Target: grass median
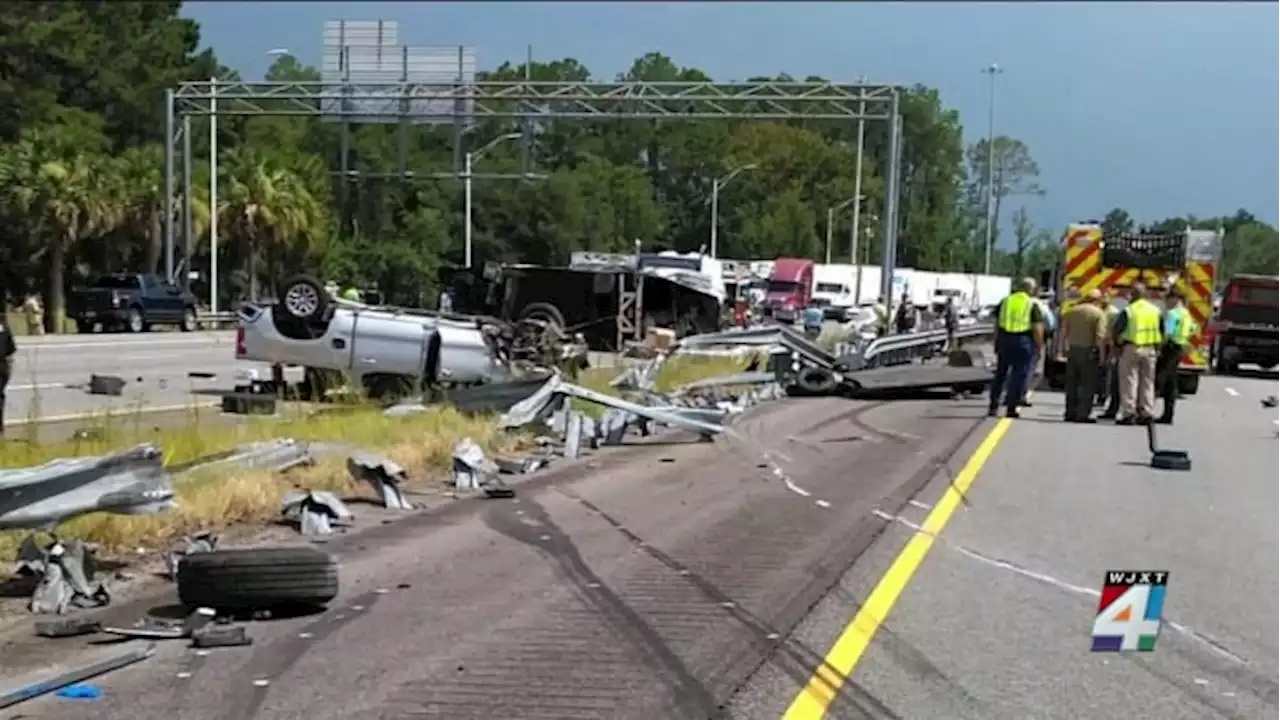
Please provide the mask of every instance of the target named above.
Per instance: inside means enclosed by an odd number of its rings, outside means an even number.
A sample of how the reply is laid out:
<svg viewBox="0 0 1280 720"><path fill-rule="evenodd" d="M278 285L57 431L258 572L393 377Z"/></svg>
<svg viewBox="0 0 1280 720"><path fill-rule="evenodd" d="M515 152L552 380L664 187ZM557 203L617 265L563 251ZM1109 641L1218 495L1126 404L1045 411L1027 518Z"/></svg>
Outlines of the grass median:
<svg viewBox="0 0 1280 720"><path fill-rule="evenodd" d="M374 407L356 405L288 418L249 418L231 425L203 422L193 405L190 421L180 427L148 428L128 415L109 416L94 424L100 433L91 439L45 444L10 442L0 447L0 468L35 466L55 458L100 455L150 441L163 449L166 466L176 466L250 442L282 438L340 442L385 454L408 470L415 484L438 482L449 473L453 444L467 436L489 451L504 452L517 450L521 439L499 433L493 416L467 416L447 406L432 407L426 412L390 418ZM99 543L109 553L161 548L179 537L201 530L219 530L242 523L265 523L279 516L281 496L293 487L349 493L357 489L345 469L345 458L340 456L282 474L223 465L215 471L192 471L175 478L178 507L166 513L152 516L126 516L97 513L74 519L58 529L59 536ZM658 389L667 389L700 379L741 372L750 359L731 358L679 357L666 362L658 378ZM616 394L607 384L622 368L593 368L583 372L578 382L599 391ZM25 532L0 532L0 561L12 560Z"/></svg>

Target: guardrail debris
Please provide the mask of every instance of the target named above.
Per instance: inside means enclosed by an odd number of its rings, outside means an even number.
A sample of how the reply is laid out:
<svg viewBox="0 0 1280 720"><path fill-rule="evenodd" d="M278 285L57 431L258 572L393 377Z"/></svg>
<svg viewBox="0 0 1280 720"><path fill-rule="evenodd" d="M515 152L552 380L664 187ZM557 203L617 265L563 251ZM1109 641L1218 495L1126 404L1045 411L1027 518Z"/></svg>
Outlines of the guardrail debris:
<svg viewBox="0 0 1280 720"><path fill-rule="evenodd" d="M31 597L29 607L31 612L39 614L64 614L70 609L98 607L109 604L111 597L104 584L93 582L94 570L91 547L78 540L72 540L65 543L56 540L43 554L41 578Z"/></svg>
<svg viewBox="0 0 1280 720"><path fill-rule="evenodd" d="M350 525L354 518L353 514L342 500L334 493L327 491L298 491L287 493L282 502L282 516L285 521L296 524L303 535L310 537L326 536L332 534L334 527L342 527Z"/></svg>
<svg viewBox="0 0 1280 720"><path fill-rule="evenodd" d="M52 672L32 681L11 689L0 691L0 709L4 709L58 690L133 664L151 657L155 653L156 647L154 643L130 648L114 653L96 661L60 672Z"/></svg>
<svg viewBox="0 0 1280 720"><path fill-rule="evenodd" d="M347 468L355 479L367 482L373 486L384 508L395 510L411 510L412 506L405 498L400 488L401 484L407 480L407 471L389 458L362 451L355 451L348 457Z"/></svg>

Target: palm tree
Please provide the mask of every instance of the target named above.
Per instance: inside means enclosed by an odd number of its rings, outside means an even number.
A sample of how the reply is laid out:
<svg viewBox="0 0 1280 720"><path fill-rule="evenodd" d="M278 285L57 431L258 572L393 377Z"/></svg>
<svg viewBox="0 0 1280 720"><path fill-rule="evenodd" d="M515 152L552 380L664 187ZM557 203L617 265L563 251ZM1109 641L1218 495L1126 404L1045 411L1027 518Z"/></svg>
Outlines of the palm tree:
<svg viewBox="0 0 1280 720"><path fill-rule="evenodd" d="M55 330L65 312L65 274L68 258L80 242L112 230L122 219L119 198L100 135L87 126L59 124L25 129L18 141L4 150L3 172L6 177L0 179L1 201L11 214L24 217L31 235L40 241L30 261L44 260L47 284L45 295L46 321L49 330Z"/></svg>
<svg viewBox="0 0 1280 720"><path fill-rule="evenodd" d="M315 174L323 174L323 166L314 158L299 158L293 165L296 170L284 168L275 158L247 146L240 146L229 152L219 165L224 175L219 184L224 188L218 212L232 240L233 251L248 267L250 297L258 297L259 265L265 262L270 287L273 291L281 263L299 254L311 255L322 246L328 226L325 208L314 190Z"/></svg>

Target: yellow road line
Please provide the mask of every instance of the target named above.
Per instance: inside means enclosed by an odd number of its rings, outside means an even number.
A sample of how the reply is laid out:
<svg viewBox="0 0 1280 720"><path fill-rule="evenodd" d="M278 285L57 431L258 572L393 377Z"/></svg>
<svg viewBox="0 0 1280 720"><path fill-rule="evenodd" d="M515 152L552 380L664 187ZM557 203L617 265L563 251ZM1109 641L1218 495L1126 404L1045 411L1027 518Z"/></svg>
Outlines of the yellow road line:
<svg viewBox="0 0 1280 720"><path fill-rule="evenodd" d="M931 548L937 535L943 530L982 468L1008 430L1012 421L1001 417L979 445L923 523L921 531L915 533L877 584L850 624L843 630L808 683L795 698L783 716L783 720L820 720L860 660L880 626L885 620Z"/></svg>

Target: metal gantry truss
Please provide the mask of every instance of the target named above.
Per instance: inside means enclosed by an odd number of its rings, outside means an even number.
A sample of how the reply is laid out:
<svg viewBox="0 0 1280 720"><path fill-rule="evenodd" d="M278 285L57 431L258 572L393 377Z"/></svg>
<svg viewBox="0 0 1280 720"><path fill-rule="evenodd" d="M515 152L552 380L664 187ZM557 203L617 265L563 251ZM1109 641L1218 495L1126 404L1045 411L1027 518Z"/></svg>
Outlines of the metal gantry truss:
<svg viewBox="0 0 1280 720"><path fill-rule="evenodd" d="M170 205L165 228L167 266L172 275L175 150L181 140L185 206L190 198L190 118L208 116L287 116L326 118L348 123L369 122L372 115L386 122L449 124L455 126L455 156L460 152L465 125L475 119L520 119L524 121L636 119L686 121L735 119L784 121L813 120L861 123L884 122L888 137L885 173L887 192L882 210L883 268L882 289L889 291L897 246L899 165L901 160L901 122L898 87L892 85L764 81L740 83L692 82L590 82L488 81L439 84L408 83L254 82L186 82L166 93L166 129L171 141L166 147L165 166L166 199ZM190 254L190 228L187 221L184 234ZM347 176L345 151L340 175Z"/></svg>

